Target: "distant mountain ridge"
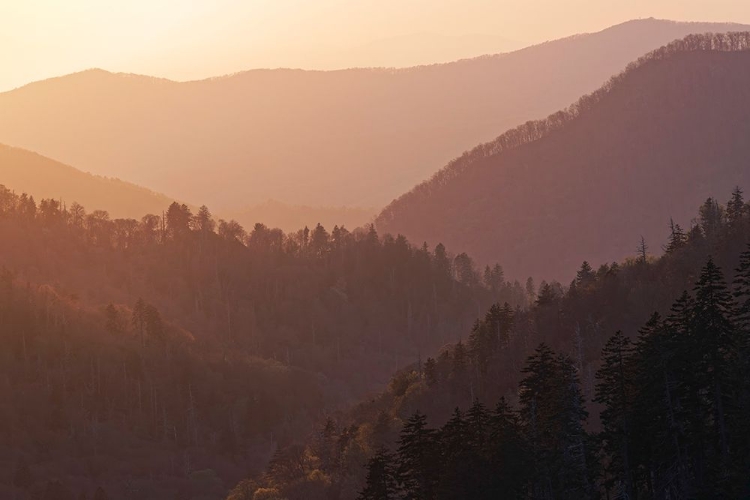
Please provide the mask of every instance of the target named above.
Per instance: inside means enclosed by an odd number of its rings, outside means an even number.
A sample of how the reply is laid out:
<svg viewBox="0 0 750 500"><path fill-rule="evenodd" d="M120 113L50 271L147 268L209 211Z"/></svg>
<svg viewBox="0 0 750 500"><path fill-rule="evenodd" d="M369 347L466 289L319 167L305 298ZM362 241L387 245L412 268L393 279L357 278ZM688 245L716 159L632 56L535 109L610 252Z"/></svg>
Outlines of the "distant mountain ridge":
<svg viewBox="0 0 750 500"><path fill-rule="evenodd" d="M140 217L146 213L160 213L174 200L164 195L118 179L102 177L87 173L32 152L0 144L0 184L18 193L25 193L42 198L52 198L68 204L78 202L88 209L103 209L108 211L112 217L119 218Z"/></svg>
<svg viewBox="0 0 750 500"><path fill-rule="evenodd" d="M640 20L617 25L601 32L567 38L500 55L405 69L356 69L335 71L255 70L224 77L180 83L140 76L91 71L39 82L0 95L0 142L36 151L92 173L120 178L188 200L201 200L217 212L236 206L252 206L271 198L290 205L367 207L383 206L474 144L490 140L501 130L561 108L584 93L590 92L636 57L691 32L739 30L738 25Z"/></svg>
<svg viewBox="0 0 750 500"><path fill-rule="evenodd" d="M750 33L731 33L723 35L689 36L645 56L599 90L578 100L574 105L545 119L521 125L457 158L430 179L391 203L375 220L379 231L402 233L413 241L442 242L456 250L465 250L483 262L499 261L514 276L533 275L542 278L570 279L565 270L574 269L581 256L596 264L631 256L642 234L655 253L668 234L667 223L670 216L685 227L690 225L691 207L711 195L724 202L735 185L746 185L750 179L750 146L746 139L750 133Z"/></svg>

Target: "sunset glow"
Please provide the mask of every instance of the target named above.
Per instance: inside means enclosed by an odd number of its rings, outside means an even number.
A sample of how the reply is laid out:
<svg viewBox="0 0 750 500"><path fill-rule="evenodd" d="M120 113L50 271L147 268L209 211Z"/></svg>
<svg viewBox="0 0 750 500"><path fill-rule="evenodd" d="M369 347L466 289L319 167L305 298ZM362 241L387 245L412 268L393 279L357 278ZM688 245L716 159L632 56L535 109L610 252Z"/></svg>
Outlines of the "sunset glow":
<svg viewBox="0 0 750 500"><path fill-rule="evenodd" d="M0 7L0 92L39 79L96 67L118 72L131 72L180 80L201 78L261 67L290 67L326 69L360 66L404 66L437 62L507 50L576 33L596 31L629 19L651 17L690 21L750 22L750 3L724 0L707 3L699 0L638 0L630 2L535 0L480 0L469 3L456 0L208 0L138 0L126 1L74 0L4 0Z"/></svg>

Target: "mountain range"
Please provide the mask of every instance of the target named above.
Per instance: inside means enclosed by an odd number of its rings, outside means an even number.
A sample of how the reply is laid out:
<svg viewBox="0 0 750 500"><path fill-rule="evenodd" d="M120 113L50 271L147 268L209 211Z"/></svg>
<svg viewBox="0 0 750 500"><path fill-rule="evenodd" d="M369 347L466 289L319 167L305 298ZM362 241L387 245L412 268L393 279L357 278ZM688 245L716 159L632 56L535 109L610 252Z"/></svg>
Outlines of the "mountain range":
<svg viewBox="0 0 750 500"><path fill-rule="evenodd" d="M215 211L237 211L272 199L291 205L368 207L383 206L463 151L521 122L547 115L597 87L633 59L672 40L695 32L739 30L740 24L682 23L649 19L628 22L596 33L574 36L503 54L406 69L355 69L336 71L256 70L201 81L183 82L92 70L39 82L0 94L0 142L37 152L94 174L123 179L184 200L199 200Z"/></svg>

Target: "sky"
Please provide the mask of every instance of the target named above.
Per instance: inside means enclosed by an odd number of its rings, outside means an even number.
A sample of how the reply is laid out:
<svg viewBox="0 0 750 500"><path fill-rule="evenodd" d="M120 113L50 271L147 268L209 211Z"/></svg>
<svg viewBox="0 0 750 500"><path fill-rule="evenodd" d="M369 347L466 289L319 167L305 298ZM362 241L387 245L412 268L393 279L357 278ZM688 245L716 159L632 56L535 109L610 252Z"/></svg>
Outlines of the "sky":
<svg viewBox="0 0 750 500"><path fill-rule="evenodd" d="M356 66L400 66L438 62L512 49L577 33L597 31L631 19L651 17L688 21L721 21L750 23L750 3L746 0L493 0L51 0L0 0L0 92L29 82L97 67L112 71L138 73L180 80L204 78L260 67L295 67L309 69L332 69Z"/></svg>

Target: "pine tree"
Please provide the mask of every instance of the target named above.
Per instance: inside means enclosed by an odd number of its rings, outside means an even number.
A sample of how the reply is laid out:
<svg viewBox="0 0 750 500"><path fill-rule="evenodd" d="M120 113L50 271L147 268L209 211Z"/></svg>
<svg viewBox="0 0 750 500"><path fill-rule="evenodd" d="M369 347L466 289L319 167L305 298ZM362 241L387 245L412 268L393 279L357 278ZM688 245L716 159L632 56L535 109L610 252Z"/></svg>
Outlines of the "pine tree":
<svg viewBox="0 0 750 500"><path fill-rule="evenodd" d="M700 226L706 238L713 238L721 227L723 223L723 218L724 216L723 209L714 198L708 197L699 210Z"/></svg>
<svg viewBox="0 0 750 500"><path fill-rule="evenodd" d="M488 498L523 498L530 478L528 448L523 438L520 420L505 399L501 398L488 420L489 430L490 463L493 471L499 471L490 475L490 484L488 488Z"/></svg>
<svg viewBox="0 0 750 500"><path fill-rule="evenodd" d="M556 355L546 344L541 344L529 358L523 372L525 376L520 385L521 417L535 469L532 488L534 497L588 498L592 495L591 471L589 463L591 452L588 446L588 436L582 426L587 416L574 363L568 357Z"/></svg>
<svg viewBox="0 0 750 500"><path fill-rule="evenodd" d="M587 261L584 261L576 275L575 283L577 287L585 287L593 283L595 280L596 275L591 266Z"/></svg>
<svg viewBox="0 0 750 500"><path fill-rule="evenodd" d="M426 415L416 412L409 419L402 430L398 450L398 477L404 500L420 500L435 499L440 474L439 465L439 455L436 448L436 431L427 427Z"/></svg>
<svg viewBox="0 0 750 500"><path fill-rule="evenodd" d="M747 340L750 335L750 244L747 250L740 255L740 263L735 275L733 282L733 293L734 297L737 302L737 308L735 312L735 319L744 339L742 343L746 348Z"/></svg>
<svg viewBox="0 0 750 500"><path fill-rule="evenodd" d="M394 500L397 498L398 490L397 478L394 466L395 456L389 452L384 448L380 448L368 462L367 467L367 475L365 481L365 485L357 500Z"/></svg>
<svg viewBox="0 0 750 500"><path fill-rule="evenodd" d="M596 374L597 383L595 401L605 406L600 415L604 429L601 435L604 443L604 447L611 459L608 467L608 471L613 480L622 485L627 498L632 498L636 490L631 465L632 415L635 396L635 390L632 369L632 344L619 330L606 344L602 353L603 364Z"/></svg>
<svg viewBox="0 0 750 500"><path fill-rule="evenodd" d="M730 370L736 354L735 327L731 320L734 309L732 298L720 269L710 258L701 272L700 278L694 289L695 293L694 330L695 337L694 348L701 354L698 365L689 368L699 373L698 390L706 395L711 401L710 411L715 430L719 452L726 466L729 450L726 419L725 399L731 383Z"/></svg>
<svg viewBox="0 0 750 500"><path fill-rule="evenodd" d="M668 244L665 248L665 252L669 254L673 253L686 245L687 238L683 230L679 224L676 224L670 217L670 235Z"/></svg>
<svg viewBox="0 0 750 500"><path fill-rule="evenodd" d="M637 248L637 262L643 264L647 263L647 255L648 247L643 236L641 236L640 242Z"/></svg>
<svg viewBox="0 0 750 500"><path fill-rule="evenodd" d="M455 408L450 420L439 430L439 443L441 463L440 470L440 477L436 492L440 499L455 499L468 498L472 480L471 459L472 451L469 444L470 428L459 408Z"/></svg>
<svg viewBox="0 0 750 500"><path fill-rule="evenodd" d="M727 222L731 231L736 231L740 229L742 225L742 222L746 212L746 206L743 197L743 192L738 185L733 191L732 196L726 207L726 212Z"/></svg>

